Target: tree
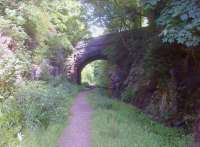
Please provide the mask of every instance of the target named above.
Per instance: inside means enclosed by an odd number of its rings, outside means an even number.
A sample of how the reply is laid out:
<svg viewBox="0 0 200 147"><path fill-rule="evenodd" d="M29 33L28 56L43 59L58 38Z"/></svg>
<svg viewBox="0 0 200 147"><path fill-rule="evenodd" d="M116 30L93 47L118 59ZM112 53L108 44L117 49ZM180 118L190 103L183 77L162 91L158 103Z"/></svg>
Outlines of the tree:
<svg viewBox="0 0 200 147"><path fill-rule="evenodd" d="M154 18L158 26L161 26L161 36L163 40L163 42L174 43L185 45L188 47L191 47L196 46L200 44L200 2L197 0L147 0L143 0L145 8L146 8L147 12L155 12L158 14ZM158 9L158 8L162 8L163 9Z"/></svg>
<svg viewBox="0 0 200 147"><path fill-rule="evenodd" d="M110 31L119 31L135 29L140 28L143 20L143 10L142 10L140 1L136 0L129 0L125 1L121 0L104 0L100 1L94 0L86 0L88 3L94 7L94 10L91 12L94 13L94 17L92 18L96 19L96 22L100 21L102 26L103 25L107 27Z"/></svg>

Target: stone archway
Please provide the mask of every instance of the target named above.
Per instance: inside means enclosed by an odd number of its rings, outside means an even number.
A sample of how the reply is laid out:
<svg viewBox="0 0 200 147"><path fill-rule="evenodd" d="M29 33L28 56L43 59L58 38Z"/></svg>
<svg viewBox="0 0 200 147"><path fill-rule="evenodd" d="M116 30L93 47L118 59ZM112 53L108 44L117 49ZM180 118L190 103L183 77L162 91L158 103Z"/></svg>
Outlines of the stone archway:
<svg viewBox="0 0 200 147"><path fill-rule="evenodd" d="M68 60L67 61L67 77L74 82L78 83L79 85L81 82L81 72L84 67L89 63L96 60L107 60L107 57L105 53L104 54L104 49L111 48L115 47L116 42L119 42L117 38L115 37L119 37L117 35L113 33L114 34L110 34L94 38L82 41L81 41L76 45L75 50Z"/></svg>
<svg viewBox="0 0 200 147"><path fill-rule="evenodd" d="M107 59L109 60L104 51L104 50L109 48L121 50L128 49L128 47L126 43L126 41L129 37L133 38L135 42L141 42L141 41L144 37L145 36L149 36L153 33L147 31L146 28L134 31L128 31L112 33L105 35L85 40L81 41L77 44L73 53L67 60L66 64L66 68L67 78L76 83L80 84L81 75L80 73L84 66L91 62L95 60L102 59ZM123 63L120 62L122 61L117 61L119 62L115 64L120 64L117 66L123 67ZM126 58L126 55L120 54L117 55L119 56L123 56L123 58ZM138 48L138 52L140 52L140 46L144 46L141 44Z"/></svg>

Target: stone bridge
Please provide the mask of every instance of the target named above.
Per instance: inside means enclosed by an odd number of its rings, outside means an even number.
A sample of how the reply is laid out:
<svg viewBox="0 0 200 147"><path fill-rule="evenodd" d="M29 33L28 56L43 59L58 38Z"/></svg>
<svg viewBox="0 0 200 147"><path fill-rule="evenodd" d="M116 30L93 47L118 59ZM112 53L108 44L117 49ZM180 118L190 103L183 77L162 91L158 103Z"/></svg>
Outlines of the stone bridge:
<svg viewBox="0 0 200 147"><path fill-rule="evenodd" d="M95 60L99 60L101 59L106 60L108 59L105 53L105 50L110 48L114 49L123 50L127 47L125 42L127 38L132 38L137 41L137 40L141 40L141 38L145 38L143 36L149 33L145 30L142 29L138 31L126 31L122 32L112 33L94 38L89 39L80 41L76 46L74 51L73 53L68 59L66 63L66 71L68 79L69 79L79 84L81 83L81 72L84 67L89 63ZM119 53L118 56L120 56Z"/></svg>
<svg viewBox="0 0 200 147"><path fill-rule="evenodd" d="M115 33L111 33L113 34L109 34L93 38L81 41L77 44L73 53L68 59L66 63L67 71L67 77L74 82L78 83L79 85L81 82L81 72L84 67L89 63L95 60L107 60L107 57L104 52L105 50L106 49L115 47L116 43L119 42L120 35L122 35L123 34Z"/></svg>

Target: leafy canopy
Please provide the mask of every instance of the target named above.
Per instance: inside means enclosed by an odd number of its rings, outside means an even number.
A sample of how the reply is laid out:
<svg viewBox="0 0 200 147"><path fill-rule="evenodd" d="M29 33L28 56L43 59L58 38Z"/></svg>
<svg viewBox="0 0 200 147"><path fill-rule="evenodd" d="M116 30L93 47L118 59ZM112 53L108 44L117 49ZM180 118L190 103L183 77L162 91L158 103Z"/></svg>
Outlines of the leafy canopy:
<svg viewBox="0 0 200 147"><path fill-rule="evenodd" d="M180 44L186 45L188 47L196 46L200 44L200 33L199 35L200 27L200 2L197 0L143 0L144 2L145 8L149 10L148 12L151 12L156 10L159 15L155 17L155 22L156 20L157 25L161 26L162 28L161 36L163 37L163 42L173 43L176 42Z"/></svg>

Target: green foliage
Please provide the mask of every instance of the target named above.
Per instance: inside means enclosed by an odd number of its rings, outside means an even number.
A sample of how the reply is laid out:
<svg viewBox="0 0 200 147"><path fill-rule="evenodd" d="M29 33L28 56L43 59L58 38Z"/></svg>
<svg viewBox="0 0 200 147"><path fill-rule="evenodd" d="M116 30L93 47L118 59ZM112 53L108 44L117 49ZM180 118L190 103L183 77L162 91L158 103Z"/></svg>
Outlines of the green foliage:
<svg viewBox="0 0 200 147"><path fill-rule="evenodd" d="M81 38L87 34L87 27L85 22L84 15L85 13L81 7L80 3L74 0L69 0L67 1L64 0L60 1L56 1L48 3L48 9L47 9L50 13L51 21L53 25L54 25L56 30L62 34L65 34L69 41L73 44L80 40ZM43 4L46 5L46 3Z"/></svg>
<svg viewBox="0 0 200 147"><path fill-rule="evenodd" d="M22 128L22 113L18 104L14 96L13 96L15 92L16 86L16 81L18 81L22 75L25 75L26 71L27 71L29 66L28 57L28 53L24 52L24 48L23 41L26 37L26 35L21 28L11 23L11 21L7 20L2 17L0 19L2 20L0 25L1 33L1 40L5 40L5 42L0 44L0 54L1 58L0 63L0 131L0 146L15 146L18 142L17 138L16 140L17 133L19 133ZM15 51L15 53L14 54L11 50ZM10 51L8 48L10 45ZM15 40L12 39L14 38ZM15 49L18 48L17 50Z"/></svg>
<svg viewBox="0 0 200 147"><path fill-rule="evenodd" d="M1 102L3 103L5 99L7 99L14 94L16 78L23 74L28 68L28 64L26 60L25 62L26 57L25 54L22 58L19 54L24 54L19 51L15 54L14 54L10 51L6 49L1 48L0 51L1 59L3 60L0 60L0 95L1 99L0 100L0 104Z"/></svg>
<svg viewBox="0 0 200 147"><path fill-rule="evenodd" d="M25 111L25 107L28 107L31 111L25 112L24 125L30 128L24 127L23 132L24 138L20 145L23 147L29 146L36 147L53 147L57 146L58 139L66 126L67 120L71 112L69 111L75 95L80 90L77 86L72 84L60 77L55 78L51 78L48 83L40 81L41 82L32 82L27 84L23 86L23 89L19 89L18 94L18 98L21 102L22 110ZM40 120L36 122L37 118ZM32 101L35 100L36 102ZM41 127L39 126L44 125Z"/></svg>
<svg viewBox="0 0 200 147"><path fill-rule="evenodd" d="M26 39L27 39L27 35L26 33L21 26L12 22L13 21L8 18L5 17L7 16L1 16L0 19L1 20L0 25L0 29L1 33L5 34L5 35L10 37L14 39L16 41L17 41L18 48L22 48Z"/></svg>
<svg viewBox="0 0 200 147"><path fill-rule="evenodd" d="M171 0L173 1L167 0L168 1L160 0L143 0L146 9L157 10L157 15L155 18L157 22L158 25L162 26L162 31L161 35L163 39L163 42L173 43L176 42L176 43L185 45L188 47L196 46L200 44L200 38L199 34L200 28L199 30L200 24L200 8L199 1L197 0ZM163 9L158 9L158 8L162 8Z"/></svg>
<svg viewBox="0 0 200 147"><path fill-rule="evenodd" d="M26 6L22 11L22 15L25 20L25 23L23 25L25 30L30 37L35 39L39 45L40 44L44 42L43 41L47 38L44 38L48 35L47 34L51 28L51 24L49 19L48 13L47 13L39 7L38 7L34 5L28 4L30 5L26 5Z"/></svg>
<svg viewBox="0 0 200 147"><path fill-rule="evenodd" d="M109 79L108 81L109 75L108 76L109 72L109 65L110 67L109 63L106 62L108 61L98 60L96 61L95 61L89 64L85 67L84 68L81 74L82 82L83 83L88 83L90 85L94 85L106 87L108 86Z"/></svg>
<svg viewBox="0 0 200 147"><path fill-rule="evenodd" d="M71 54L74 44L87 34L87 26L84 18L83 17L84 14L79 1L73 0L22 0L0 0L0 58L0 133L0 146L11 146L15 147L19 145L19 141L17 138L18 133L32 130L44 128L44 132L49 125L55 123L60 124L57 128L62 128L59 126L63 125L66 118L68 108L71 103L73 94L77 92L77 88L73 86L63 79L50 79L48 76L49 83L41 82L25 82L27 77L29 76L31 64L40 64L44 58L50 59L51 60L57 58L60 50L64 50L63 57L64 58ZM56 138L58 135L58 131L56 135L52 135L52 140Z"/></svg>
<svg viewBox="0 0 200 147"><path fill-rule="evenodd" d="M1 32L5 32L7 36L11 37L21 45L30 51L32 56L33 61L37 63L41 61L44 57L46 58L50 58L52 54L55 59L55 50L61 47L65 49L65 56L69 55L72 48L72 44L74 44L87 34L88 34L87 29L86 21L83 16L84 14L80 4L81 3L74 0L67 0L69 1L61 0L62 1L54 0L55 1L47 0L37 1L33 0L25 1L10 1L0 0L1 14L2 14L1 18L0 28ZM55 39L57 41L51 41Z"/></svg>
<svg viewBox="0 0 200 147"><path fill-rule="evenodd" d="M132 29L140 28L143 20L142 13L143 13L141 8L140 1L138 0L125 0L127 1L121 0L104 0L100 1L94 0L86 0L95 7L93 11L95 19L99 21L98 23L97 21L97 25L100 21L102 25L106 26L109 30L114 31L121 31L125 30Z"/></svg>
<svg viewBox="0 0 200 147"><path fill-rule="evenodd" d="M98 63L97 61L94 67L94 73L96 80L97 78L96 84L102 86L107 87L109 83L109 75L110 67L111 65L107 62L109 61L99 61Z"/></svg>
<svg viewBox="0 0 200 147"><path fill-rule="evenodd" d="M99 92L95 92L89 96L89 100L94 109L92 120L92 146L95 147L100 147L98 146L107 147L148 147L146 146L153 147L187 147L192 144L192 140L190 135L187 136L183 134L183 132L176 129L166 127L152 120L145 115L139 110L132 106L127 105L110 99L106 96L102 96Z"/></svg>
<svg viewBox="0 0 200 147"><path fill-rule="evenodd" d="M42 82L29 82L20 88L16 95L17 99L20 104L20 106L24 116L24 122L26 127L30 129L34 129L44 127L48 127L49 123L52 122L57 122L61 121L66 117L64 111L65 113L65 106L68 100L67 98L70 94L71 87L64 87L68 85L60 84L58 85L51 81L52 85L47 85L46 83Z"/></svg>
<svg viewBox="0 0 200 147"><path fill-rule="evenodd" d="M0 0L0 48L0 131L0 146L17 146L18 140L16 135L24 129L45 128L51 123L61 121L66 116L65 109L66 105L71 101L73 93L76 91L76 87L74 87L65 80L58 79L54 80L48 78L50 84L37 82L29 82L22 86L20 84L27 78L30 71L30 64L35 63L40 64L43 59L46 58L52 59L57 58L57 55L60 50L64 51L64 58L71 54L74 44L87 34L87 27L84 19L80 2L73 0L58 0L27 0Z"/></svg>
<svg viewBox="0 0 200 147"><path fill-rule="evenodd" d="M74 91L73 88L65 88L73 86L62 84L56 85L56 87L48 85L44 83L29 83L23 86L17 92L15 96L16 88L19 88L19 81L25 77L30 69L30 63L34 62L39 64L44 58L53 58L57 57L57 53L60 49L64 49L64 57L68 56L72 50L72 44L76 43L81 38L87 33L86 30L85 20L80 17L82 17L80 3L74 0L66 1L31 0L27 1L23 0L20 1L0 0L0 11L1 15L0 20L0 36L2 41L0 45L0 54L1 58L0 63L0 126L1 130L0 137L1 139L0 146L16 146L17 140L17 133L19 133L23 127L28 128L47 127L50 122L59 121L65 117L64 112L65 102L68 103L67 97L73 94L69 91ZM59 20L60 20L60 23L54 23ZM65 27L66 29L61 29L61 27Z"/></svg>
<svg viewBox="0 0 200 147"><path fill-rule="evenodd" d="M127 87L123 93L122 93L121 97L122 101L127 102L131 102L131 101L134 97L135 96L135 92L131 87Z"/></svg>
<svg viewBox="0 0 200 147"><path fill-rule="evenodd" d="M71 43L68 39L66 35L56 35L54 36L48 36L48 40L46 42L48 45L48 47L50 51L46 52L47 57L51 59L55 57L59 51L60 50L64 50L64 56L67 57L72 53L73 47Z"/></svg>
<svg viewBox="0 0 200 147"><path fill-rule="evenodd" d="M56 124L60 124L61 128L65 122L69 112L67 111L72 101L73 95L78 92L78 88L74 86L62 78L56 79L51 79L48 83L43 81L27 82L21 85L15 93L14 96L11 96L5 100L0 105L1 110L0 113L0 138L1 136L0 145L3 146L15 146L20 143L16 135L21 132L27 137L29 133L25 131L34 131L40 129L48 129L49 125ZM59 136L56 133L54 137Z"/></svg>
<svg viewBox="0 0 200 147"><path fill-rule="evenodd" d="M94 13L96 18L101 21L103 25L107 26L110 30L119 31L129 30L136 29L141 27L145 17L149 17L150 24L158 23L156 29L160 30L161 27L161 32L160 36L163 38L163 42L172 43L176 43L186 45L187 47L191 47L196 46L200 44L200 38L199 34L200 28L200 5L198 0L137 0L127 1L117 0L113 1L113 0L102 1L100 2L96 0L88 0L94 7Z"/></svg>
<svg viewBox="0 0 200 147"><path fill-rule="evenodd" d="M27 74L30 70L30 64L34 63L39 64L46 58L52 61L57 61L59 52L66 58L71 54L74 45L81 39L88 35L85 16L86 12L81 8L81 3L75 0L0 0L0 60L0 146L17 146L18 142L17 135L20 131L28 136L24 146L31 142L30 129L39 131L43 136L35 137L37 141L41 139L48 140L45 136L49 137L51 131L57 135L55 124L59 124L58 129L63 123L67 114L65 108L68 108L73 95L77 89L62 78L58 79L52 79L48 76L45 80L49 82L28 82L20 85L18 80L26 78ZM198 46L200 43L200 38L199 34L200 28L200 5L198 0L119 0L104 0L100 1L94 0L86 0L95 7L88 14L94 13L95 19L99 21L111 31L120 31L136 29L140 28L145 16L151 16L158 26L156 29L161 30L161 35L163 42L184 44L188 47ZM179 146L183 144L180 135L175 132L175 136L173 135L174 131L166 131L160 126L139 115L138 113L130 111L141 119L137 120L128 117L131 115L120 111L118 116L112 111L117 110L122 106L111 101L105 101L98 104L99 110L111 111L111 115L107 116L106 120L116 116L110 121L114 126L109 125L111 131L103 131L103 137L106 136L119 140L118 136L122 131L117 128L122 125L124 130L133 124L129 124L135 122L139 124L144 121L143 125L146 126L148 134L150 131L150 138L141 126L133 125L130 133L137 131L143 138L137 138L138 136L131 136L130 142L134 137L136 144L138 140L146 139L146 146L152 143L152 147L157 145L164 146L170 144L169 146ZM145 67L146 73L167 80L170 76L169 70L182 58L183 52L172 48L163 49L153 46L146 52ZM108 73L110 65L98 62L90 66L82 76L84 81L94 84L104 86L108 84ZM124 101L129 101L135 94L133 90L127 88L122 95ZM114 48L107 49L108 55L114 61L119 54ZM45 142L39 141L36 146L44 146ZM171 141L174 136L178 142ZM55 139L54 134L50 138ZM127 146L133 146L133 142ZM164 133L158 130L163 129ZM123 126L127 121L127 126ZM128 138L126 135L121 137ZM43 74L43 78L47 75ZM167 134L165 138L163 134ZM124 124L123 119L126 120ZM159 139L161 142L157 143ZM53 143L46 143L49 145Z"/></svg>
<svg viewBox="0 0 200 147"><path fill-rule="evenodd" d="M0 142L0 146L16 146L19 142L16 137L17 135L21 130L23 126L22 119L23 115L17 102L15 98L14 97L10 97L3 102L5 103L0 103L0 131L0 138L1 138Z"/></svg>
<svg viewBox="0 0 200 147"><path fill-rule="evenodd" d="M90 85L94 85L94 73L93 75L94 66L91 65L92 63L88 65L83 69L83 71L81 73L81 79L82 81L80 82Z"/></svg>
<svg viewBox="0 0 200 147"><path fill-rule="evenodd" d="M173 43L171 42L176 42L182 44L184 44L189 47L199 45L200 41L200 37L198 33L200 31L199 26L200 28L200 7L197 0L191 0L193 1L185 0L178 1L175 0L170 3L168 7L166 7L164 11L162 11L160 18L157 20L159 24L165 27L162 33L162 36L164 36L163 41L166 42Z"/></svg>
<svg viewBox="0 0 200 147"><path fill-rule="evenodd" d="M27 147L27 145L33 147L57 147L58 145L58 140L66 126L66 121L64 122L51 123L46 129L42 128L33 131L27 130L25 130L24 133L25 136L23 142L21 142L20 146L23 147ZM66 114L69 110L69 107L66 107Z"/></svg>

